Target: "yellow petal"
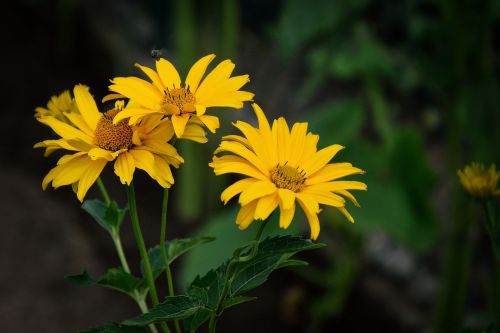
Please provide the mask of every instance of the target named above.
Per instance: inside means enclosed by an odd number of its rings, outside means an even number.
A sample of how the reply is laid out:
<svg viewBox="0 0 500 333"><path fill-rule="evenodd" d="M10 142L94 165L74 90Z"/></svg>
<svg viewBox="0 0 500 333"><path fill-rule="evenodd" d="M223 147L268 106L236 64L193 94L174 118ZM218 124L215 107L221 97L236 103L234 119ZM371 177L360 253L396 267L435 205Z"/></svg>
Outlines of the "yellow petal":
<svg viewBox="0 0 500 333"><path fill-rule="evenodd" d="M90 137L93 137L94 135L95 130L91 129L85 120L84 120L82 115L75 112L70 112L65 114L65 115L70 121L72 123L82 131Z"/></svg>
<svg viewBox="0 0 500 333"><path fill-rule="evenodd" d="M154 85L144 80L134 77L117 77L112 80L113 84L109 86L109 90L116 92L132 100L149 109L158 110L163 98L163 93L157 89Z"/></svg>
<svg viewBox="0 0 500 333"><path fill-rule="evenodd" d="M269 168L267 164L262 161L262 160L246 147L238 142L234 141L222 141L217 149L214 153L215 154L222 152L230 152L235 154L245 159L259 170L266 176L269 177Z"/></svg>
<svg viewBox="0 0 500 333"><path fill-rule="evenodd" d="M214 168L214 174L219 175L229 173L236 173L259 179L268 181L268 178L252 165L242 158L237 156L225 155L227 156L218 157L214 156L212 162L208 165Z"/></svg>
<svg viewBox="0 0 500 333"><path fill-rule="evenodd" d="M351 215L344 207L338 207L337 209L352 223L354 223L355 222L353 217Z"/></svg>
<svg viewBox="0 0 500 333"><path fill-rule="evenodd" d="M339 190L334 192L344 196L350 200L355 206L360 207L361 207L357 200L356 199L351 193L346 190Z"/></svg>
<svg viewBox="0 0 500 333"><path fill-rule="evenodd" d="M80 139L88 143L93 143L93 138L83 132L72 126L58 120L52 117L44 117L38 120L48 126L57 134L63 138L67 140L72 139Z"/></svg>
<svg viewBox="0 0 500 333"><path fill-rule="evenodd" d="M279 200L277 195L276 192L264 197L263 197L259 199L256 207L254 215L254 219L259 220L266 220L273 211L277 208Z"/></svg>
<svg viewBox="0 0 500 333"><path fill-rule="evenodd" d="M205 56L197 61L191 68L187 76L185 81L186 87L189 86L189 88L192 93L196 92L197 89L202 78L205 73L207 68L211 61L215 58L215 54L210 54Z"/></svg>
<svg viewBox="0 0 500 333"><path fill-rule="evenodd" d="M298 201L306 216L310 227L310 238L314 240L316 240L319 235L320 231L320 225L319 220L317 215L318 211L315 211L314 206L313 204L311 207L310 203L306 203L298 196L299 200Z"/></svg>
<svg viewBox="0 0 500 333"><path fill-rule="evenodd" d="M229 59L227 59L218 64L205 78L199 86L196 92L196 96L197 100L202 100L216 91L218 83L223 80L227 80L230 76L235 66Z"/></svg>
<svg viewBox="0 0 500 333"><path fill-rule="evenodd" d="M61 186L69 185L79 181L86 170L90 164L90 161L87 157L81 156L76 157L67 162L62 164L58 164L56 174L53 175L52 185L55 189Z"/></svg>
<svg viewBox="0 0 500 333"><path fill-rule="evenodd" d="M294 204L295 200L295 192L292 191L287 189L280 189L279 188L278 193L280 200L283 209L287 210L291 209Z"/></svg>
<svg viewBox="0 0 500 333"><path fill-rule="evenodd" d="M189 121L185 128L184 132L181 138L182 139L189 140L200 143L205 143L208 141L205 130L200 126L190 121Z"/></svg>
<svg viewBox="0 0 500 333"><path fill-rule="evenodd" d="M221 194L221 201L223 201L226 206L227 202L235 196L239 194L246 188L250 185L256 182L257 180L253 178L246 178L237 181L225 189Z"/></svg>
<svg viewBox="0 0 500 333"><path fill-rule="evenodd" d="M290 149L289 145L290 141L290 134L288 126L284 118L280 117L273 125L272 131L275 139L274 139L277 145L278 161L280 165L284 165L288 160L288 156L290 155L289 151Z"/></svg>
<svg viewBox="0 0 500 333"><path fill-rule="evenodd" d="M254 215L257 204L257 200L251 202L246 205L242 206L237 215L236 219L236 223L239 227L240 230L245 230L254 220Z"/></svg>
<svg viewBox="0 0 500 333"><path fill-rule="evenodd" d="M200 115L202 116L198 116L198 117L209 130L213 133L218 129L220 125L218 117L214 116L206 115Z"/></svg>
<svg viewBox="0 0 500 333"><path fill-rule="evenodd" d="M82 202L87 192L92 185L100 174L108 161L100 159L101 160L96 160L91 163L87 169L78 183L77 197L81 203Z"/></svg>
<svg viewBox="0 0 500 333"><path fill-rule="evenodd" d="M328 191L320 190L315 190L310 188L306 188L300 193L305 194L306 194L312 197L313 199L321 204L324 204L336 207L343 207L345 204L345 200L340 196L332 193Z"/></svg>
<svg viewBox="0 0 500 333"><path fill-rule="evenodd" d="M311 189L315 189L327 191L351 190L367 190L367 185L361 182L357 181L331 181L333 182L321 183L315 184L310 186Z"/></svg>
<svg viewBox="0 0 500 333"><path fill-rule="evenodd" d="M81 85L76 85L74 88L74 94L76 103L81 114L91 129L95 130L98 122L102 116L97 107L94 99L90 93L88 87Z"/></svg>
<svg viewBox="0 0 500 333"><path fill-rule="evenodd" d="M119 155L114 164L114 171L116 175L120 178L120 183L130 185L133 179L133 175L135 170L135 164L133 156L129 152L124 152Z"/></svg>
<svg viewBox="0 0 500 333"><path fill-rule="evenodd" d="M259 180L252 184L247 187L240 195L239 199L239 203L243 206L258 198L271 194L277 190L274 184L268 180Z"/></svg>
<svg viewBox="0 0 500 333"><path fill-rule="evenodd" d="M151 178L156 179L156 174L155 170L156 170L155 166L154 157L152 153L145 150L133 149L128 152L133 156L136 168L146 171Z"/></svg>
<svg viewBox="0 0 500 333"><path fill-rule="evenodd" d="M181 80L178 72L174 66L168 61L162 58L161 58L156 61L156 66L159 77L160 77L164 87L171 89L175 87L180 89L181 85Z"/></svg>
<svg viewBox="0 0 500 333"><path fill-rule="evenodd" d="M131 123L134 124L141 118L150 115L156 114L160 114L159 111L154 110L150 109L140 108L142 109L135 109L129 108L131 109L125 109L117 113L113 119L113 124L116 124L124 119L132 117L136 117L135 122ZM131 121L129 121L130 125Z"/></svg>
<svg viewBox="0 0 500 333"><path fill-rule="evenodd" d="M280 228L287 229L291 223L293 219L295 211L296 206L294 201L290 209L284 209L284 208L280 206L280 217L279 224Z"/></svg>
<svg viewBox="0 0 500 333"><path fill-rule="evenodd" d="M199 116L203 115L206 111L206 106L198 104L195 104L196 114Z"/></svg>
<svg viewBox="0 0 500 333"><path fill-rule="evenodd" d="M111 161L114 160L114 157L112 152L108 151L98 147L92 149L88 152L88 156L93 160L103 159L107 161Z"/></svg>
<svg viewBox="0 0 500 333"><path fill-rule="evenodd" d="M290 165L299 165L299 162L304 150L306 139L308 124L306 123L295 123L292 128L290 136L290 146L291 148L288 156L288 160Z"/></svg>
<svg viewBox="0 0 500 333"><path fill-rule="evenodd" d="M306 181L306 185L309 185L326 182L347 176L357 174L362 174L365 172L358 168L354 167L348 163L335 163L331 164L328 164L323 167L313 174L308 176Z"/></svg>
<svg viewBox="0 0 500 333"><path fill-rule="evenodd" d="M340 150L344 149L344 147L337 144L335 144L322 149L315 154L310 159L303 161L303 169L307 175L311 175L326 165Z"/></svg>
<svg viewBox="0 0 500 333"><path fill-rule="evenodd" d="M103 98L101 102L104 103L114 100L118 99L122 99L126 98L126 97L120 94L109 94L104 97Z"/></svg>
<svg viewBox="0 0 500 333"><path fill-rule="evenodd" d="M175 133L177 137L182 137L183 134L187 123L191 115L187 114L183 114L179 116L175 115L172 115L171 120Z"/></svg>
<svg viewBox="0 0 500 333"><path fill-rule="evenodd" d="M156 178L156 180L159 184L161 186L165 188L170 188L173 183L174 183L174 179L169 165L166 159L162 158L161 156L155 155L154 158Z"/></svg>
<svg viewBox="0 0 500 333"><path fill-rule="evenodd" d="M136 63L135 66L142 70L149 78L159 91L163 91L164 87L162 82L157 72L150 68L145 66L139 65L141 64Z"/></svg>

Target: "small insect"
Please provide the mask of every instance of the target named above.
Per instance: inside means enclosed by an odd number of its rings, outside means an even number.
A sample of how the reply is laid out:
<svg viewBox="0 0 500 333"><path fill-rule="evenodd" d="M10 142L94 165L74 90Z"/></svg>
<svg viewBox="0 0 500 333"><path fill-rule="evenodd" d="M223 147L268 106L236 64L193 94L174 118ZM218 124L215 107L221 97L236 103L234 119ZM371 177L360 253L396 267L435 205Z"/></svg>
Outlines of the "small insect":
<svg viewBox="0 0 500 333"><path fill-rule="evenodd" d="M162 57L163 53L162 49L159 49L155 47L153 47L150 52L150 56L155 60L157 60Z"/></svg>

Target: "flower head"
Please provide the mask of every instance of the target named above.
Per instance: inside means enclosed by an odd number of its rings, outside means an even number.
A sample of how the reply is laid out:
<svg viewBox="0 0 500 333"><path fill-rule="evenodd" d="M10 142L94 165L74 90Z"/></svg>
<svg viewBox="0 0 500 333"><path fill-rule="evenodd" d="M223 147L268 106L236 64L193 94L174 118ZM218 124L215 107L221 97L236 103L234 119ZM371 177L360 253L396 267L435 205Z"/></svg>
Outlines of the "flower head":
<svg viewBox="0 0 500 333"><path fill-rule="evenodd" d="M495 164L491 164L488 170L485 169L484 165L473 161L472 163L464 168L464 169L457 172L460 182L466 191L472 196L478 199L484 199L500 195L500 189L497 188L497 183L500 177L500 172L497 172Z"/></svg>
<svg viewBox="0 0 500 333"><path fill-rule="evenodd" d="M60 94L52 96L48 103L46 108L42 107L37 107L35 110L35 118L40 119L44 117L49 116L53 117L61 121L68 123L69 121L66 115L70 113L78 112L78 108L77 110L74 99L71 97L70 92L67 90Z"/></svg>
<svg viewBox="0 0 500 333"><path fill-rule="evenodd" d="M118 77L113 79L109 89L117 94L111 96L110 98L124 96L133 100L137 103L137 107L131 108L122 113L115 119L115 123L130 117L129 124L134 124L147 114L157 114L165 116L171 119L177 137L182 137L187 123L191 121L201 122L213 133L219 126L219 119L215 116L205 115L207 107L229 107L238 109L243 107L243 102L252 100L254 94L238 90L249 81L249 76L245 75L230 77L236 65L229 60L225 60L220 63L209 73L203 78L208 66L215 57L212 53L200 59L192 66L183 84L177 70L170 62L162 58L156 60L156 71L150 68L136 64L148 77L151 82L135 77Z"/></svg>
<svg viewBox="0 0 500 333"><path fill-rule="evenodd" d="M88 190L96 180L106 165L110 162L114 162L114 171L123 184L130 184L136 168L146 171L150 177L154 179L164 188L170 187L174 182L170 166L178 167L184 161L174 147L167 142L172 138L174 134L171 122L156 115L145 117L135 125L130 125L125 121L113 122L116 116L125 110L123 101L117 101L114 108L104 113L99 112L95 102L87 87L82 85L77 85L74 89L75 102L79 112L69 114L69 124L51 116L42 117L38 120L52 129L61 138L54 140L47 140L37 143L34 148L45 148L50 152L61 149L72 152L61 157L56 166L47 174L42 183L43 190L51 183L54 188L71 184L79 200L82 202ZM191 139L203 141L203 130L196 125L185 132L192 133ZM128 106L132 107L134 102L129 102Z"/></svg>
<svg viewBox="0 0 500 333"><path fill-rule="evenodd" d="M259 127L255 128L246 122L239 121L234 124L245 136L233 135L225 136L214 154L229 153L220 157L215 156L210 164L216 175L231 173L241 174L247 177L236 182L223 191L221 198L225 203L238 194L241 206L236 222L241 229L245 229L255 220L265 220L279 205L280 213L280 228L288 228L294 216L296 203L302 208L309 222L312 239L316 239L321 231L318 216L321 204L333 206L346 216L349 221L355 222L345 208L345 197L352 201L355 205L360 206L349 190L366 190L366 184L356 181L339 181L338 179L349 175L365 173L361 169L354 167L349 163L328 163L343 147L336 144L317 151L318 136L307 132L308 123L295 123L290 131L284 118L279 118L270 126L263 112L257 104L252 104L258 119Z"/></svg>

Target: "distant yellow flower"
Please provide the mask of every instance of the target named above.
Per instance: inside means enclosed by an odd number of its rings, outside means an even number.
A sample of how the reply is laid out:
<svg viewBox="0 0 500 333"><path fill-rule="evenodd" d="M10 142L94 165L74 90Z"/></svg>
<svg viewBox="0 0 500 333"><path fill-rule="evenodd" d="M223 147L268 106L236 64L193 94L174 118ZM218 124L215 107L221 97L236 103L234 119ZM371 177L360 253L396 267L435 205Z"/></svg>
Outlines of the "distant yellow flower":
<svg viewBox="0 0 500 333"><path fill-rule="evenodd" d="M121 112L124 105L124 101L116 101L114 109L101 114L87 88L81 84L74 87L74 95L79 114L75 113L70 116L70 124L61 121L54 117L49 116L40 118L39 121L52 128L61 138L57 140L47 140L36 144L35 148L65 149L74 152L62 156L55 167L47 174L42 183L43 190L51 183L54 188L71 184L79 200L82 202L88 190L96 180L108 162L114 161L114 171L123 184L130 184L136 168L144 170L164 188L169 188L174 182L170 166L178 167L184 161L173 146L167 143L173 136L173 127L168 119L161 120L161 116L154 115L143 118L137 125L131 126L124 120L113 125L113 119ZM194 129L195 137L200 137L200 132Z"/></svg>
<svg viewBox="0 0 500 333"><path fill-rule="evenodd" d="M497 188L497 183L500 177L500 172L497 172L495 164L491 164L488 170L485 169L484 165L473 161L471 164L467 166L462 170L458 170L458 176L461 183L465 190L472 196L479 199L484 199L500 195L500 189Z"/></svg>
<svg viewBox="0 0 500 333"><path fill-rule="evenodd" d="M220 63L202 80L208 66L216 55L210 54L197 61L191 68L183 85L175 67L168 61L162 58L156 60L156 70L136 64L149 78L151 82L134 77L118 77L113 79L109 89L122 96L135 100L140 106L125 111L115 118L115 123L130 116L129 124L134 124L144 116L150 114L157 114L168 116L171 120L177 137L181 137L189 120L201 121L212 133L219 127L219 120L216 116L204 115L207 107L229 107L238 109L243 107L243 102L252 100L254 94L238 90L249 81L249 75L230 77L236 65L229 60L225 60Z"/></svg>
<svg viewBox="0 0 500 333"><path fill-rule="evenodd" d="M292 220L295 212L295 202L299 203L307 218L310 226L312 239L316 239L320 231L319 219L317 215L320 211L319 203L335 207L351 222L355 221L345 208L345 197L350 199L356 206L360 206L349 190L367 190L366 184L358 181L335 181L345 176L365 173L361 169L354 167L349 163L328 163L343 147L336 144L317 151L319 136L307 132L308 123L295 123L290 131L284 118L275 119L271 128L263 112L257 104L252 104L260 126L256 128L245 122L239 121L234 124L245 136L231 135L225 136L214 154L225 152L231 153L220 157L215 156L210 164L216 175L231 173L242 174L249 177L236 182L223 191L221 198L224 203L239 194L239 202L242 206L237 216L236 222L241 229L245 229L255 220L265 220L279 205L280 211L279 227L287 229Z"/></svg>
<svg viewBox="0 0 500 333"><path fill-rule="evenodd" d="M73 112L78 112L74 100L71 96L69 91L67 90L62 93L56 96L52 96L47 104L47 108L41 107L37 107L35 110L35 118L39 119L46 116L50 116L64 122L69 122L66 115Z"/></svg>

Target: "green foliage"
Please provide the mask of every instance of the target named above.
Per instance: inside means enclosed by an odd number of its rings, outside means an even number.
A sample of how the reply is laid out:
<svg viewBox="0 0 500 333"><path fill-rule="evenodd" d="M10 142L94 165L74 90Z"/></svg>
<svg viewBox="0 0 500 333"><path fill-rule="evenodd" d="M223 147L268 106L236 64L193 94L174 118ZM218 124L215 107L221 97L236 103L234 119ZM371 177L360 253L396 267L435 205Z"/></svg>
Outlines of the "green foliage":
<svg viewBox="0 0 500 333"><path fill-rule="evenodd" d="M81 274L66 276L67 280L75 284L83 286L98 285L128 294L133 297L133 292L143 284L143 281L129 273L125 272L121 267L109 269L105 274L99 277L92 277L85 269Z"/></svg>
<svg viewBox="0 0 500 333"><path fill-rule="evenodd" d="M131 319L125 320L122 324L132 326L142 326L163 321L184 319L184 326L188 332L193 332L213 314L219 315L223 309L256 299L242 294L251 290L264 283L273 271L282 267L298 264L303 265L304 261L288 259L294 254L303 251L315 249L325 246L296 236L277 236L236 249L231 259L227 260L215 269L211 270L202 276L197 276L188 288L186 295L168 297L161 303L153 308L147 313ZM252 252L253 245L258 247L256 251Z"/></svg>
<svg viewBox="0 0 500 333"><path fill-rule="evenodd" d="M119 229L122 222L124 218L128 208L122 209L119 208L117 203L113 201L108 205L101 201L97 199L90 200L86 200L82 205L82 209L83 209L92 216L97 223L111 234L116 233Z"/></svg>
<svg viewBox="0 0 500 333"><path fill-rule="evenodd" d="M165 245L168 263L170 264L176 259L183 254L198 246L199 245L211 242L216 239L213 237L196 237L198 238L175 239L166 242ZM151 265L152 270L155 277L157 277L165 270L165 266L162 258L160 245L156 245L156 246L148 250L148 255ZM141 269L144 276L144 264L141 260Z"/></svg>

